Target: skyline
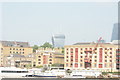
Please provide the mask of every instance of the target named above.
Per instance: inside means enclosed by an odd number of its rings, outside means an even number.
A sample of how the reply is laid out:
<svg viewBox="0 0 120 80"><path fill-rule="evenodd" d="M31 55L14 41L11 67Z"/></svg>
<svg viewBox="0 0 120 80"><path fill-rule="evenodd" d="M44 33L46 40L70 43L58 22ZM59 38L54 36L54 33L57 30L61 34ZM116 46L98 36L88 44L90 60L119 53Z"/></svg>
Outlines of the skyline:
<svg viewBox="0 0 120 80"><path fill-rule="evenodd" d="M12 3L4 3L1 5L2 11L2 28L3 28L1 32L2 34L2 38L0 38L0 40L8 40L23 41L28 42L32 45L41 45L45 43L45 42L49 42L52 43L51 39L53 34L64 34L66 38L65 41L65 45L73 44L79 42L90 42L97 41L99 37L104 37L102 38L106 40L106 42L110 42L112 34L112 31L114 23L117 23L118 11L117 3L111 2L81 2L77 3L75 2L71 3L67 2L61 2L57 3L53 2L44 3L46 2L32 3L27 2L25 3L16 3L10 2Z"/></svg>

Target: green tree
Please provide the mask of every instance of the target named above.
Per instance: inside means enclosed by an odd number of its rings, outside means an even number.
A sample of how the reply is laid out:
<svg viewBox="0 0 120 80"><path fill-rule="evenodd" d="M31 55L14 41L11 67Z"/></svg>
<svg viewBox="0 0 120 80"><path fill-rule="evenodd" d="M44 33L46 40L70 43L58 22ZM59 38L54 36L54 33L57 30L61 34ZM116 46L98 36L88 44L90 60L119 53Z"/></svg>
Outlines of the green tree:
<svg viewBox="0 0 120 80"><path fill-rule="evenodd" d="M62 48L62 53L64 53L64 48Z"/></svg>
<svg viewBox="0 0 120 80"><path fill-rule="evenodd" d="M33 52L35 52L39 47L36 45L34 45L33 48Z"/></svg>
<svg viewBox="0 0 120 80"><path fill-rule="evenodd" d="M42 46L39 47L48 48L53 48L51 44L49 42L45 42Z"/></svg>

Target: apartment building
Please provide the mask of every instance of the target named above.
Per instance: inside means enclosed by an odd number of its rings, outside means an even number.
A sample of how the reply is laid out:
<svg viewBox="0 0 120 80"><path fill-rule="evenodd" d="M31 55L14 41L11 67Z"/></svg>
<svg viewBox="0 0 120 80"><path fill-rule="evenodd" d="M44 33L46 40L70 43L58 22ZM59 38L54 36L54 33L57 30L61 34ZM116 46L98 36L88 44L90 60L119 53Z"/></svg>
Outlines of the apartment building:
<svg viewBox="0 0 120 80"><path fill-rule="evenodd" d="M53 49L49 48L43 49L45 48L38 48L40 49L36 50L36 66L42 66L46 65L59 64L62 66L64 65L64 54L60 52L62 52L62 51L61 47L59 50L59 48L55 48Z"/></svg>
<svg viewBox="0 0 120 80"><path fill-rule="evenodd" d="M0 66L7 66L7 62L6 64L7 60L7 56L9 56L11 54L18 54L26 56L27 55L33 52L33 50L30 46L28 42L24 42L10 41L0 41L1 46L1 50L0 55L2 55L1 58L2 64Z"/></svg>
<svg viewBox="0 0 120 80"><path fill-rule="evenodd" d="M7 56L7 60L6 61L7 65L5 66L9 67L13 67L24 68L32 68L33 67L32 60L33 62L33 57L29 55L27 56L26 56L19 54L9 54L11 55Z"/></svg>
<svg viewBox="0 0 120 80"><path fill-rule="evenodd" d="M83 70L88 69L99 70L105 72L115 72L119 70L120 68L120 60L119 62L120 56L120 49L118 49L118 45L116 45L108 43L99 43L101 44L93 43L77 43L73 45L66 45L65 48L64 63L65 61L64 66L64 68L67 69L74 69Z"/></svg>
<svg viewBox="0 0 120 80"><path fill-rule="evenodd" d="M0 66L3 66L3 54L2 50L3 50L1 43L0 44Z"/></svg>

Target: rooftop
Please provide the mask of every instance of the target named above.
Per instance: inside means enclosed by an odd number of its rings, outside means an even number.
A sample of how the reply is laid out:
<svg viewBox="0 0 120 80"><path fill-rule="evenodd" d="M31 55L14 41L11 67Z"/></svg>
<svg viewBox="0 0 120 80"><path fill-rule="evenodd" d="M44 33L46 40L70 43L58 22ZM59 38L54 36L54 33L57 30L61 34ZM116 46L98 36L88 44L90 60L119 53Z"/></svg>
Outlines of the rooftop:
<svg viewBox="0 0 120 80"><path fill-rule="evenodd" d="M12 41L0 41L0 44L1 42L2 46L9 47L30 47L29 43L28 42L24 42Z"/></svg>

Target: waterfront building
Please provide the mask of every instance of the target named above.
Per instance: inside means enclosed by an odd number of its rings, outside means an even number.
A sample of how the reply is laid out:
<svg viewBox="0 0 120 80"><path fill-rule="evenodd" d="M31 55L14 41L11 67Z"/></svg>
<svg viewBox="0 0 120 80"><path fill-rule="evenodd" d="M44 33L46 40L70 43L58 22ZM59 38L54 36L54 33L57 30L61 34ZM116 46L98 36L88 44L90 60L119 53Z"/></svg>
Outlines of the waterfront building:
<svg viewBox="0 0 120 80"><path fill-rule="evenodd" d="M112 35L111 40L111 42L115 40L120 40L120 36L119 38L120 32L120 23L115 23L117 24L114 24Z"/></svg>
<svg viewBox="0 0 120 80"><path fill-rule="evenodd" d="M65 35L61 34L56 34L52 36L52 41L53 47L64 47L65 37Z"/></svg>
<svg viewBox="0 0 120 80"><path fill-rule="evenodd" d="M120 53L120 48L119 50L118 45L116 45L108 43L98 43L100 44L94 43L76 43L78 44L70 45L66 45L64 51L65 49L64 60L64 67L65 69L69 69L73 70L71 69L75 70L73 69L84 70L89 69L94 70L98 70L104 72L115 72L120 70L120 60L119 62L120 56L119 57Z"/></svg>
<svg viewBox="0 0 120 80"><path fill-rule="evenodd" d="M1 66L7 66L7 62L6 64L7 60L7 56L9 56L11 54L20 54L25 56L33 52L33 50L30 46L28 42L24 42L12 41L0 41L1 47L0 55L3 55L1 57L2 65L0 65Z"/></svg>
<svg viewBox="0 0 120 80"><path fill-rule="evenodd" d="M3 55L2 51L3 49L1 43L0 44L0 66L3 66Z"/></svg>
<svg viewBox="0 0 120 80"><path fill-rule="evenodd" d="M36 55L35 53L36 57L36 66L37 66L52 65L50 66L58 64L60 64L58 65L63 67L64 63L64 55L62 52L61 54L62 50L61 48L53 48L55 49L47 48L43 49L45 48L38 48L40 49L36 50Z"/></svg>
<svg viewBox="0 0 120 80"><path fill-rule="evenodd" d="M11 55L7 56L6 65L7 63L6 67L11 67L24 68L32 68L33 67L33 63L32 62L34 58L28 55L29 56L20 55L22 54L9 54Z"/></svg>

